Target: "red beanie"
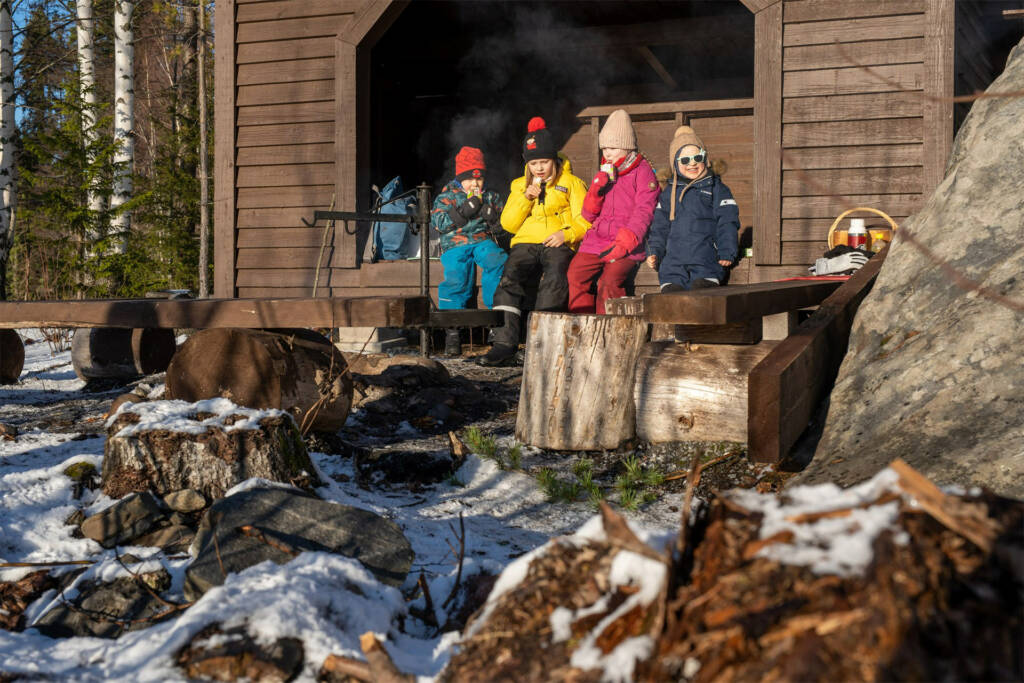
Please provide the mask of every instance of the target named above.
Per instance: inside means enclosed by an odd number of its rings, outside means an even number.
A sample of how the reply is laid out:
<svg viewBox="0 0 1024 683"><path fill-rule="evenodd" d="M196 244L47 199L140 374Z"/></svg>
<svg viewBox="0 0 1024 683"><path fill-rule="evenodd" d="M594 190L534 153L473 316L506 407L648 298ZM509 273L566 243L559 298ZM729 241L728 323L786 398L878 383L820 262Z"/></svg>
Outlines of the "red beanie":
<svg viewBox="0 0 1024 683"><path fill-rule="evenodd" d="M480 178L484 175L486 168L483 154L481 149L465 146L460 149L455 158L455 164L456 178L461 181L471 178Z"/></svg>

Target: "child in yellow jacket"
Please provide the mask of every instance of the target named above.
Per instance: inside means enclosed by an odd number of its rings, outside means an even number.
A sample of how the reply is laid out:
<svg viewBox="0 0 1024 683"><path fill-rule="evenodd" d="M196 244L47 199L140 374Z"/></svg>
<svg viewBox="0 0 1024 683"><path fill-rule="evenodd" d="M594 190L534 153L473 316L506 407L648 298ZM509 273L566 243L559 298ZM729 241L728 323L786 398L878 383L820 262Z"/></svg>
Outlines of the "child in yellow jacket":
<svg viewBox="0 0 1024 683"><path fill-rule="evenodd" d="M570 161L559 153L543 119L535 116L528 124L528 131L523 143L523 155L526 166L524 176L512 182L509 196L501 215L502 228L513 235L510 253L500 282L494 296L494 309L505 311L505 325L494 330L494 343L490 351L480 359L480 365L497 366L515 364L526 297L526 285L540 276L534 310L551 311L566 310L568 299L567 270L576 248L591 224L580 215L587 188L584 182L572 174Z"/></svg>

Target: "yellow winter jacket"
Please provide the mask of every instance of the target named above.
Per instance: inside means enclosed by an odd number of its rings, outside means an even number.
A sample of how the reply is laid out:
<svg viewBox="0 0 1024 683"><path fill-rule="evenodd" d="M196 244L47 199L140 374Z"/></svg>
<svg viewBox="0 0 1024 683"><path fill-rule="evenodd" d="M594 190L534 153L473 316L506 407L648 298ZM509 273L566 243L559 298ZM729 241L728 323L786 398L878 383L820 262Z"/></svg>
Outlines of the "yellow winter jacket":
<svg viewBox="0 0 1024 683"><path fill-rule="evenodd" d="M501 226L514 235L510 244L539 244L559 229L564 231L567 245L576 248L591 224L581 216L582 205L588 188L582 180L573 175L568 158L560 154L561 170L557 178L546 186L544 204L537 200L528 200L524 194L526 187L526 175L511 182L510 194L501 215Z"/></svg>

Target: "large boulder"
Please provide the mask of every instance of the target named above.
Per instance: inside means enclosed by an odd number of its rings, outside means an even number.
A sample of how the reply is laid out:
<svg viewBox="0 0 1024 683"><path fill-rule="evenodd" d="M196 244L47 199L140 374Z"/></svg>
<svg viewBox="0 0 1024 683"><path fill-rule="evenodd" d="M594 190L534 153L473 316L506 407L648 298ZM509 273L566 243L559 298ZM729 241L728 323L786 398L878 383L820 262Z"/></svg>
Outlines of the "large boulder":
<svg viewBox="0 0 1024 683"><path fill-rule="evenodd" d="M415 555L401 529L393 522L369 511L323 501L294 490L279 488L256 488L237 493L214 504L204 517L193 545L198 555L186 571L185 593L188 600L195 600L212 587L222 584L227 573L237 572L266 560L284 564L303 551L321 551L335 553L358 560L381 582L397 587L403 584Z"/></svg>
<svg viewBox="0 0 1024 683"><path fill-rule="evenodd" d="M1024 332L1024 203L1021 192L1024 168L1024 97L1002 97L977 100L957 136L945 178L920 212L900 228L873 289L861 305L832 395L826 425L812 462L795 481L799 483L835 482L844 486L864 480L897 456L940 484L983 485L1005 496L1024 497L1024 367L1019 354ZM1002 75L989 88L992 93L1024 90L1024 42L1015 48Z"/></svg>
<svg viewBox="0 0 1024 683"><path fill-rule="evenodd" d="M102 470L102 491L111 497L118 498L128 493L150 490L161 496L190 488L210 500L222 498L227 490L244 480L255 477L287 483L309 483L315 480L315 470L291 416L281 411L244 409L225 399L209 399L193 403L178 401L157 401L123 405L109 421Z"/></svg>

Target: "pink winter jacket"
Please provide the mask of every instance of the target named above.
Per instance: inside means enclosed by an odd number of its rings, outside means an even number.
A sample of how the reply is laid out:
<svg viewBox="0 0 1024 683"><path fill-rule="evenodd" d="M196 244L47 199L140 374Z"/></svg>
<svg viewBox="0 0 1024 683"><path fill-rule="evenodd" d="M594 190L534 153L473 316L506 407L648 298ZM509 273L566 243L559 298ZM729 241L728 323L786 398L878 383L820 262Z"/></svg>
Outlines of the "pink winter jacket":
<svg viewBox="0 0 1024 683"><path fill-rule="evenodd" d="M633 232L639 239L639 244L627 257L638 262L645 258L644 243L660 191L653 169L648 161L641 157L637 165L616 179L605 196L600 213L594 216L583 210L583 217L592 222L592 227L586 232L579 248L580 253L600 254L613 246L618 229L626 229Z"/></svg>

